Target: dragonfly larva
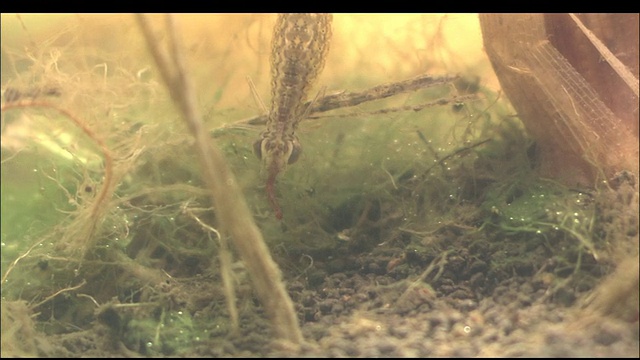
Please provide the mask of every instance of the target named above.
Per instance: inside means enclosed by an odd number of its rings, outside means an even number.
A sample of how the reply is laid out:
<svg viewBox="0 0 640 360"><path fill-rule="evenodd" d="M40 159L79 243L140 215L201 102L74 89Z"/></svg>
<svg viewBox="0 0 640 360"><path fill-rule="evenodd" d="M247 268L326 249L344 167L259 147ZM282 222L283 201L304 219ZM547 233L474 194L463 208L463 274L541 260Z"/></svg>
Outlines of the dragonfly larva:
<svg viewBox="0 0 640 360"><path fill-rule="evenodd" d="M275 183L277 175L285 170L287 165L295 162L301 153L301 146L295 133L298 124L308 113L308 108L304 106L309 92L324 65L331 35L332 14L279 14L274 28L271 57L271 105L266 128L254 145L254 151L263 163L263 170L267 175L266 189L269 202L279 220L283 216L275 194Z"/></svg>

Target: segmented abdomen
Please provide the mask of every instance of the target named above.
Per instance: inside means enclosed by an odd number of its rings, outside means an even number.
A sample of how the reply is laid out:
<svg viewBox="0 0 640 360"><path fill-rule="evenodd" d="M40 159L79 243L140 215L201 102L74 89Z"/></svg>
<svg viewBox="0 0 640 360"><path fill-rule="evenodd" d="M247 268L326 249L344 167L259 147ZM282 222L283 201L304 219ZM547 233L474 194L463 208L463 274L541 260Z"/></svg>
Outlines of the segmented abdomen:
<svg viewBox="0 0 640 360"><path fill-rule="evenodd" d="M271 64L272 93L268 127L266 131L279 133L283 135L292 135L305 109L303 107L310 89L324 65L325 59L328 52L332 18L332 14L280 14L275 25L272 43Z"/></svg>

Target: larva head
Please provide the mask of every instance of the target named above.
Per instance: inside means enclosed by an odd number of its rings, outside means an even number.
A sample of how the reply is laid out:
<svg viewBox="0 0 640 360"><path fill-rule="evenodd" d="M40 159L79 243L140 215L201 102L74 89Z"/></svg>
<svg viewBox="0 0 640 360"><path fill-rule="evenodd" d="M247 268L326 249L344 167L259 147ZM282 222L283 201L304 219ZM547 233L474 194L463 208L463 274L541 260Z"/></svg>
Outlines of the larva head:
<svg viewBox="0 0 640 360"><path fill-rule="evenodd" d="M254 152L258 158L262 160L264 166L263 167L268 173L268 177L274 177L279 173L284 171L287 165L295 163L299 157L301 150L301 146L296 136L292 136L288 139L284 139L276 137L265 137L257 140L254 144Z"/></svg>

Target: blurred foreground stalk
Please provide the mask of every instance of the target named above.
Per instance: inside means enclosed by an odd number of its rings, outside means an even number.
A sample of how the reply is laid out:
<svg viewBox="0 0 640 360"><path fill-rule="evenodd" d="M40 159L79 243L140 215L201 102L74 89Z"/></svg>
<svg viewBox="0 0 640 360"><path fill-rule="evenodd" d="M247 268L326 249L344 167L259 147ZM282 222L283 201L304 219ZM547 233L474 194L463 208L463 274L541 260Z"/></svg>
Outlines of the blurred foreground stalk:
<svg viewBox="0 0 640 360"><path fill-rule="evenodd" d="M303 340L293 305L281 280L281 272L271 257L267 246L253 219L241 190L217 146L211 143L211 138L203 126L200 114L196 105L194 88L185 67L181 43L170 15L166 16L166 29L169 41L169 53L162 50L156 37L153 33L148 19L143 15L138 15L137 19L151 53L156 62L172 98L179 108L188 127L195 139L195 149L201 164L204 179L211 193L219 224L224 234L229 234L233 240L243 261L250 274L254 288L270 319L277 337L298 344Z"/></svg>

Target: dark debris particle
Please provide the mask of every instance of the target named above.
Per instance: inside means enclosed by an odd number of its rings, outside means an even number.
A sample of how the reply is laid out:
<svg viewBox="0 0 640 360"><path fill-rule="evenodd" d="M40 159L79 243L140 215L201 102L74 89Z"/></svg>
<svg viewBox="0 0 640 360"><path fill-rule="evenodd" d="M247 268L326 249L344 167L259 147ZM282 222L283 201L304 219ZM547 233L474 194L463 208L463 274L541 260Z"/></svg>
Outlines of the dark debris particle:
<svg viewBox="0 0 640 360"><path fill-rule="evenodd" d="M593 335L593 340L597 343L605 346L609 346L621 340L622 335L618 330L606 325L607 324L603 324Z"/></svg>

